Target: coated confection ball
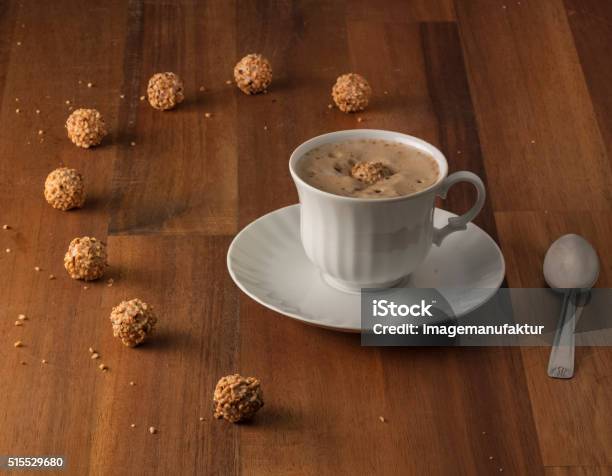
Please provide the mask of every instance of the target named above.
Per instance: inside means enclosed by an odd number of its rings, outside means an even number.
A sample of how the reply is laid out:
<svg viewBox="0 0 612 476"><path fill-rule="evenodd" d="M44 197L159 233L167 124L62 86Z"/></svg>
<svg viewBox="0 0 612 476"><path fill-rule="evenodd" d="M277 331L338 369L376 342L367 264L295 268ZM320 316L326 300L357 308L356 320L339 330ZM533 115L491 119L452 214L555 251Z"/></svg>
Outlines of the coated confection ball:
<svg viewBox="0 0 612 476"><path fill-rule="evenodd" d="M253 377L244 377L238 374L223 377L218 381L214 393L214 416L219 419L223 418L233 423L245 420L251 419L255 414L263 405L263 396L259 380Z"/></svg>
<svg viewBox="0 0 612 476"><path fill-rule="evenodd" d="M332 98L339 109L344 112L354 112L364 110L368 105L372 91L370 86L366 79L360 75L355 73L350 73L339 76L332 89Z"/></svg>
<svg viewBox="0 0 612 476"><path fill-rule="evenodd" d="M64 265L71 278L89 281L98 279L103 276L107 263L107 256L106 245L95 238L86 236L73 239L64 258Z"/></svg>
<svg viewBox="0 0 612 476"><path fill-rule="evenodd" d="M143 342L152 331L157 321L157 318L153 311L152 307L139 299L133 299L131 300L122 302L117 306L113 308L110 317L114 336L120 338L124 345L134 347Z"/></svg>
<svg viewBox="0 0 612 476"><path fill-rule="evenodd" d="M71 113L66 122L66 127L68 136L73 143L80 147L87 148L99 145L107 133L106 127L104 121L100 112L95 109L77 109Z"/></svg>
<svg viewBox="0 0 612 476"><path fill-rule="evenodd" d="M352 167L351 172L352 177L366 184L373 184L383 179L392 175L392 171L380 162L373 162L367 161L357 163Z"/></svg>
<svg viewBox="0 0 612 476"><path fill-rule="evenodd" d="M263 56L259 54L249 54L241 59L236 65L234 69L234 77L238 88L246 94L257 94L265 91L271 83L272 79L272 68L270 62Z"/></svg>
<svg viewBox="0 0 612 476"><path fill-rule="evenodd" d="M153 108L160 110L169 110L173 108L184 100L183 84L179 76L172 72L156 73L150 78L147 89L148 101Z"/></svg>
<svg viewBox="0 0 612 476"><path fill-rule="evenodd" d="M44 195L46 200L53 208L64 211L82 207L85 201L85 193L83 177L74 169L62 167L51 172L46 179L44 189Z"/></svg>

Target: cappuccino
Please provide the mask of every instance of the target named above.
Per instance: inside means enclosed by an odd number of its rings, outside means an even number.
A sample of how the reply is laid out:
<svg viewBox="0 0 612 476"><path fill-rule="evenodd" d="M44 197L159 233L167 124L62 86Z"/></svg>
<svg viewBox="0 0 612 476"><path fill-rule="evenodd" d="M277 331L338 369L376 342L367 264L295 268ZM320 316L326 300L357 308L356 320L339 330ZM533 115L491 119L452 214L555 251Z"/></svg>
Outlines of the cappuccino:
<svg viewBox="0 0 612 476"><path fill-rule="evenodd" d="M374 139L359 139L322 145L307 152L299 161L296 168L298 175L308 184L323 191L338 195L362 198L385 198L411 195L428 188L439 180L440 171L436 160L427 153L415 148L399 142Z"/></svg>

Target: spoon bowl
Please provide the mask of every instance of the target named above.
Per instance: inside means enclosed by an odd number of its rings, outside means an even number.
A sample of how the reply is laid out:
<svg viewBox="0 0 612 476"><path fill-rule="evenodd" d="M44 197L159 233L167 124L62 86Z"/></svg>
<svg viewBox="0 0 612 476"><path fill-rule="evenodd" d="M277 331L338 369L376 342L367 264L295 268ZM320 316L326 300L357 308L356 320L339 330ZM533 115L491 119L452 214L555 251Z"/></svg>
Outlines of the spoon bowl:
<svg viewBox="0 0 612 476"><path fill-rule="evenodd" d="M596 251L588 241L576 234L567 234L559 238L551 245L546 254L543 267L544 275L547 284L553 289L561 291L569 289L590 289L598 279L600 266Z"/></svg>

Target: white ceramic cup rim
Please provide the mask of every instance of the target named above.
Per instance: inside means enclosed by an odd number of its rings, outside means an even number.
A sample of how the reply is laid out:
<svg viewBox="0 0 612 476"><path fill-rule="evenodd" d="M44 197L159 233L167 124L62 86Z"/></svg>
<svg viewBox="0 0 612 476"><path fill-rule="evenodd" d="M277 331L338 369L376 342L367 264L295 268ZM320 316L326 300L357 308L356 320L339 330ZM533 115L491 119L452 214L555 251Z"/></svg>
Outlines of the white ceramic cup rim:
<svg viewBox="0 0 612 476"><path fill-rule="evenodd" d="M352 129L323 134L312 138L299 145L291 154L289 162L290 174L295 182L311 191L333 199L357 202L372 202L381 203L393 201L409 200L430 192L441 184L448 174L448 166L446 158L438 148L423 140L413 136L397 132L373 129ZM374 198L352 197L335 194L321 190L305 182L296 171L296 166L299 160L309 151L322 145L353 139L376 139L402 143L420 150L428 154L437 162L439 169L438 180L427 188L415 193L396 197Z"/></svg>

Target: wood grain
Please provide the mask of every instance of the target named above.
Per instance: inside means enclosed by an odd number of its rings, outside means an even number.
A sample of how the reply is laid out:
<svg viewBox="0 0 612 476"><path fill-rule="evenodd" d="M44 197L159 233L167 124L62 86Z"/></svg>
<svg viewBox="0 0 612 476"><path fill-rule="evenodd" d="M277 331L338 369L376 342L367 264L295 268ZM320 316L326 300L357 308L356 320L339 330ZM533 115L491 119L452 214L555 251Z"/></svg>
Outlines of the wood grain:
<svg viewBox="0 0 612 476"><path fill-rule="evenodd" d="M538 431L544 464L548 466L588 466L607 465L611 458L612 438L607 429L612 422L605 399L612 391L612 384L610 380L612 352L610 348L577 348L577 366L581 378L564 381L542 378L542 371L548 363L548 349L523 349L523 354L534 416ZM566 233L578 233L591 242L598 251L603 266L597 283L597 287L609 287L611 278L609 262L612 257L606 244L612 230L612 215L586 212L563 213L559 212L505 212L496 214L503 249L510 250L506 255L508 268L507 281L516 287L545 287L541 274L528 271L541 269L546 251L551 241ZM560 448L555 437L560 431L564 431L564 445ZM579 432L568 431L573 428L580 428Z"/></svg>
<svg viewBox="0 0 612 476"><path fill-rule="evenodd" d="M598 286L609 286L609 260L606 243L610 232L609 161L592 100L580 64L563 4L559 2L525 2L520 5L507 3L506 9L495 3L459 2L458 10L475 104L478 112L478 122L502 249L507 260L507 281L510 287L545 287L541 272L544 255L551 242L565 233L579 233L586 237L599 251L604 267ZM610 425L609 418L601 412L605 404L602 399L612 390L608 381L610 352L606 349L578 349L577 356L583 378L564 383L542 377L548 358L548 349L523 349L522 354L544 466L606 465L610 460L610 434L601 428ZM558 438L562 433L564 444L560 445ZM520 25L520 41L515 34Z"/></svg>
<svg viewBox="0 0 612 476"><path fill-rule="evenodd" d="M608 238L612 232L610 65L604 61L611 36L612 13L606 2L566 0L506 2L500 0L368 1L118 1L98 2L14 0L0 3L0 221L13 227L0 233L0 454L60 454L68 457L68 475L235 474L491 474L610 474L612 438L609 410L612 368L609 348L579 348L576 378L566 383L545 378L548 349L390 349L362 348L357 337L300 325L264 308L238 291L224 268L227 249L236 231L263 214L298 200L286 166L291 151L304 140L321 133L350 128L383 128L417 135L442 148L452 170L470 169L485 179L490 197L477 223L498 240L506 258L509 287L543 287L540 269L547 246L563 232L581 233L597 247L603 266L598 286L610 287L612 272ZM235 426L211 419L211 394L218 377L236 371L262 379L266 404L253 423ZM113 338L107 316L120 300L137 296L154 305L161 318L156 337L139 349L126 349ZM86 233L107 241L112 284L74 282L65 275L61 260L70 239ZM77 168L84 174L90 196L84 209L63 214L48 207L41 194L45 175L62 163ZM63 125L71 107L98 107L112 131L101 148L79 150L66 139ZM253 51L263 52L273 63L274 82L268 94L249 97L227 83L236 59ZM348 115L327 107L334 78L350 70L364 74L374 87L371 105L364 113ZM174 111L160 113L141 100L150 74L170 69L184 78L187 100ZM472 189L457 186L441 206L460 213L474 200ZM86 349L98 349L110 371L101 373ZM12 325L20 312L29 316L23 328Z"/></svg>
<svg viewBox="0 0 612 476"><path fill-rule="evenodd" d="M217 235L235 233L237 212L236 133L234 118L234 87L223 84L232 71L234 54L222 54L212 46L218 43L232 45L234 30L226 26L235 24L232 6L216 2L175 4L163 2L140 2L133 0L130 4L127 40L130 47L123 60L123 93L126 97L118 127L118 156L113 176L110 233L116 234L170 233L175 234L194 232ZM153 109L139 97L146 94L146 86L151 74L174 70L184 81L186 100L177 110L162 112ZM213 116L209 121L203 116L207 112Z"/></svg>
<svg viewBox="0 0 612 476"><path fill-rule="evenodd" d="M89 22L91 13L83 10L79 2L48 3L44 8L33 7L32 3L15 2L10 9L13 32L6 40L10 41L10 58L6 66L2 94L1 123L7 125L0 138L2 221L13 227L1 234L2 249L11 248L11 253L1 253L1 290L0 371L2 386L0 453L5 454L62 454L70 460L72 474L81 474L93 467L97 460L90 452L92 440L104 438L96 429L99 408L96 394L102 381L86 351L104 327L99 319L101 298L97 293L84 289L82 283L70 282L63 269L62 257L70 240L76 236L90 234L105 240L108 220L107 207L115 149L111 139L95 152L75 148L65 137L64 123L71 107L81 105L99 108L110 125L114 123L119 105L118 85L122 79L120 69L106 67L106 62L124 50L123 35L127 18L123 2L109 2L94 9L100 21ZM61 163L78 168L85 177L90 197L86 207L78 212L64 214L50 208L41 197L45 176ZM15 327L13 323L21 312L30 318L23 327ZM56 29L49 23L49 18L61 18L66 28ZM25 344L23 348L15 349L12 344L19 339ZM58 277L49 281L49 273ZM87 88L88 81L97 87Z"/></svg>
<svg viewBox="0 0 612 476"><path fill-rule="evenodd" d="M548 476L605 476L609 475L612 468L608 467L588 466L565 466L563 467L547 467L545 474Z"/></svg>
<svg viewBox="0 0 612 476"><path fill-rule="evenodd" d="M458 31L455 23L423 23L421 29L428 88L438 125L440 147L449 161L449 173L459 170L469 170L480 176L484 182L489 183L483 161L474 110L465 69ZM476 199L475 189L467 184L460 184L449 191L448 204L441 201L439 205L458 214L467 212ZM496 231L489 194L484 209L474 221L496 239Z"/></svg>
<svg viewBox="0 0 612 476"><path fill-rule="evenodd" d="M121 273L111 288L103 288L101 309L108 310L122 300L136 295L154 306L161 317L154 341L135 349L119 346L108 327L106 312L102 313L97 331L91 338L96 342L110 371L103 375L88 362L83 362L100 382L96 392L94 412L103 415L94 426L98 435L119 435L118 439L100 437L92 442L91 451L97 458L92 463L94 473L115 474L121 471L166 474L232 474L235 470L238 431L230 425L221 425L211 416L211 393L219 377L233 372L237 365L236 342L238 332L236 289L225 271L225 253L230 240L226 237L194 236L132 236L111 237L108 244L116 251L114 262ZM156 427L159 432L154 438L146 431L150 425ZM130 423L137 423L137 428L130 428ZM134 447L144 450L136 454Z"/></svg>
<svg viewBox="0 0 612 476"><path fill-rule="evenodd" d="M574 38L575 45L588 89L590 94L602 137L606 148L608 159L612 153L612 99L608 90L612 74L612 66L606 62L602 62L597 59L605 53L612 39L612 5L608 2L584 1L579 2L567 0L565 4L567 10L568 22Z"/></svg>
<svg viewBox="0 0 612 476"><path fill-rule="evenodd" d="M559 1L535 2L457 1L457 8L462 40L466 53L466 61L490 186L494 210L609 210L611 206L610 167L593 107L579 62L563 4Z"/></svg>
<svg viewBox="0 0 612 476"><path fill-rule="evenodd" d="M398 22L402 23L411 22L437 22L452 21L456 20L456 16L454 2L450 0L418 0L407 2L399 0L391 0L378 4L376 8L372 8L372 4L366 0L355 0L348 3L347 14L347 18L352 21L357 20L370 21Z"/></svg>

